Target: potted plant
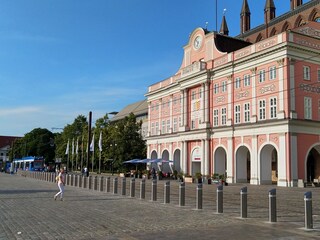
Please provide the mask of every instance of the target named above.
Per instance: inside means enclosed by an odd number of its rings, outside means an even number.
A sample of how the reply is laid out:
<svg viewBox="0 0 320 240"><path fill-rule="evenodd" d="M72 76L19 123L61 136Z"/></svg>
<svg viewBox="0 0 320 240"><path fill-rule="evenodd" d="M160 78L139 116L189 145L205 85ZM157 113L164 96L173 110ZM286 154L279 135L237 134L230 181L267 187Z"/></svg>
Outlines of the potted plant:
<svg viewBox="0 0 320 240"><path fill-rule="evenodd" d="M188 183L192 183L193 181L193 179L191 175L187 174L185 174L184 177L184 182Z"/></svg>
<svg viewBox="0 0 320 240"><path fill-rule="evenodd" d="M184 178L184 176L183 172L179 172L178 174L177 172L177 179L179 182L183 182Z"/></svg>
<svg viewBox="0 0 320 240"><path fill-rule="evenodd" d="M162 171L158 171L157 174L157 180L162 180L163 176L163 175Z"/></svg>
<svg viewBox="0 0 320 240"><path fill-rule="evenodd" d="M212 183L219 184L220 179L219 178L219 174L218 173L214 173L212 176Z"/></svg>
<svg viewBox="0 0 320 240"><path fill-rule="evenodd" d="M199 172L198 171L195 175L195 182L198 183L202 183L202 174Z"/></svg>

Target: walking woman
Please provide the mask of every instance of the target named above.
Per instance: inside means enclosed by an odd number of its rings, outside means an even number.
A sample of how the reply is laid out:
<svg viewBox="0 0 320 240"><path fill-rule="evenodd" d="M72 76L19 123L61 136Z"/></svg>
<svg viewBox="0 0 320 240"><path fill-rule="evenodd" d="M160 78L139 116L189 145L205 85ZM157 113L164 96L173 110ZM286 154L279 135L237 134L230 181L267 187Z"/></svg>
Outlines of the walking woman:
<svg viewBox="0 0 320 240"><path fill-rule="evenodd" d="M64 169L62 168L61 167L59 175L57 177L58 186L60 191L56 194L54 195L54 199L55 201L60 194L60 200L63 201L64 188L65 184L65 178Z"/></svg>

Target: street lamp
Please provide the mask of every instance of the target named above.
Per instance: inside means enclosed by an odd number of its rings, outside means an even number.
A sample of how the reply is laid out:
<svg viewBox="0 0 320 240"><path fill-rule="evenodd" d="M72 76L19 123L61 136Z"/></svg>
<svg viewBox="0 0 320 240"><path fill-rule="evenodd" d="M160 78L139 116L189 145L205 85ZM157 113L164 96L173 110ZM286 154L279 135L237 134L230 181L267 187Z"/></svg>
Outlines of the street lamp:
<svg viewBox="0 0 320 240"><path fill-rule="evenodd" d="M114 175L114 171L113 166L115 159L115 146L117 146L117 145L114 140L113 140L111 144L110 143L110 147L112 147L112 153L113 155L111 163L111 167L112 175Z"/></svg>

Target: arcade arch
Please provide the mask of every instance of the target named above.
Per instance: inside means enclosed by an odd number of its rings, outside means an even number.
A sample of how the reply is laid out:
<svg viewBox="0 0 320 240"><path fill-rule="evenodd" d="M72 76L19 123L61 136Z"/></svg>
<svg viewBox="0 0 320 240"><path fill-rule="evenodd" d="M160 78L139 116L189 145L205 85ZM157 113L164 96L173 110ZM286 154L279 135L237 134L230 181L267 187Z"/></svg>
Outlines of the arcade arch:
<svg viewBox="0 0 320 240"><path fill-rule="evenodd" d="M236 165L235 163L236 169L236 182L239 183L245 183L249 182L250 184L251 174L251 157L249 149L245 146L242 146L238 148L236 152Z"/></svg>
<svg viewBox="0 0 320 240"><path fill-rule="evenodd" d="M278 179L278 154L276 149L273 145L269 144L267 144L261 149L260 154L260 184L273 184L277 183Z"/></svg>

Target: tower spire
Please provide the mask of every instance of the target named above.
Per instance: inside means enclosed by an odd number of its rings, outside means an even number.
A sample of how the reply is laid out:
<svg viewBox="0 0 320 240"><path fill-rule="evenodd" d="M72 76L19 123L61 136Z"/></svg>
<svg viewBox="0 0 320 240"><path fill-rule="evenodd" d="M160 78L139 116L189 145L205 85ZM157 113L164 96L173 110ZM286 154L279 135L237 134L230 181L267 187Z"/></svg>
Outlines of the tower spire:
<svg viewBox="0 0 320 240"><path fill-rule="evenodd" d="M227 35L228 37L229 32L227 23L225 15L223 15L223 17L219 33L223 35Z"/></svg>
<svg viewBox="0 0 320 240"><path fill-rule="evenodd" d="M241 33L243 33L249 30L250 30L250 16L251 14L247 0L243 0L242 9L240 15L241 20L241 24L240 29L241 29Z"/></svg>
<svg viewBox="0 0 320 240"><path fill-rule="evenodd" d="M303 1L301 0L290 0L291 11L292 10L293 10L297 8L298 7L303 4Z"/></svg>
<svg viewBox="0 0 320 240"><path fill-rule="evenodd" d="M266 2L264 10L265 20L265 24L268 24L274 17L275 19L276 13L276 8L273 0L266 0Z"/></svg>

